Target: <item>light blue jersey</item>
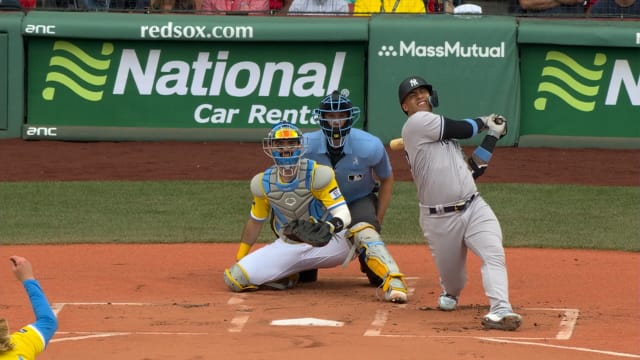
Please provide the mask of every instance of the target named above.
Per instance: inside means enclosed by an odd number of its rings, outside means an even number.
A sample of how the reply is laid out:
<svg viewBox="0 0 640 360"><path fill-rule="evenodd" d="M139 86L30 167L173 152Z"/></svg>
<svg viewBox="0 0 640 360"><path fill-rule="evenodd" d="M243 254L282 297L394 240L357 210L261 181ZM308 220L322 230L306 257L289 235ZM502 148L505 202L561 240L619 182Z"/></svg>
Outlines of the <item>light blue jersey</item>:
<svg viewBox="0 0 640 360"><path fill-rule="evenodd" d="M376 182L375 176L380 179L386 179L392 175L392 169L390 161L383 144L380 139L360 129L352 128L349 133L343 149L344 156L336 163L335 170L336 178L342 193L348 204L370 194L374 189ZM304 157L314 160L320 164L333 167L328 154L327 141L322 131L319 130L303 134L306 150Z"/></svg>

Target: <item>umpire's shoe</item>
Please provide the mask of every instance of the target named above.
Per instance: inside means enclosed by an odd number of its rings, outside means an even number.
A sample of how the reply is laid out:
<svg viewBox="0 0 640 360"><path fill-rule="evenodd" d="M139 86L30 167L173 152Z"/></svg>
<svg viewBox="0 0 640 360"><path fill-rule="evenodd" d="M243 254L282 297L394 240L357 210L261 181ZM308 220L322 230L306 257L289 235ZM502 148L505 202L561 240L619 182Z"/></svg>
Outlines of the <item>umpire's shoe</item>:
<svg viewBox="0 0 640 360"><path fill-rule="evenodd" d="M318 269L311 269L309 270L301 271L298 275L300 276L299 277L298 281L302 283L307 283L316 282L318 279Z"/></svg>

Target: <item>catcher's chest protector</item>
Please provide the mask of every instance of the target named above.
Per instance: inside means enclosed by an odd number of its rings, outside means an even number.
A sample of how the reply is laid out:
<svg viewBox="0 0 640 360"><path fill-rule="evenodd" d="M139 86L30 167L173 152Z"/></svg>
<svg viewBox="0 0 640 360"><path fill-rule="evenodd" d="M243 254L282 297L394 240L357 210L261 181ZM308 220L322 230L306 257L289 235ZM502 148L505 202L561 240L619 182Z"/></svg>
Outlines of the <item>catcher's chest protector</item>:
<svg viewBox="0 0 640 360"><path fill-rule="evenodd" d="M297 177L292 183L286 184L278 184L278 179L277 171L273 171L265 172L263 182L265 191L275 216L276 228L280 229L281 226L293 219L307 219L310 215L310 203L315 199L310 190L311 174L313 168L313 164L310 160L301 162Z"/></svg>

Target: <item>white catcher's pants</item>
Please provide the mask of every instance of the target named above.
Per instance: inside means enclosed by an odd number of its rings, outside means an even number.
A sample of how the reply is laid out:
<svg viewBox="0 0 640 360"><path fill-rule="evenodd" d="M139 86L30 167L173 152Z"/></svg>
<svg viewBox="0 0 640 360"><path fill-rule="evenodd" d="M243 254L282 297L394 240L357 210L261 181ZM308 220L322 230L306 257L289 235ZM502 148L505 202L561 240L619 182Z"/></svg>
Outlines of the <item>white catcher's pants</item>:
<svg viewBox="0 0 640 360"><path fill-rule="evenodd" d="M331 268L341 265L349 254L351 243L345 236L348 230L343 230L335 235L325 247L314 247L305 243L293 244L285 241L280 238L248 254L238 262L246 271L251 284L260 285L279 280L304 270L319 268Z"/></svg>

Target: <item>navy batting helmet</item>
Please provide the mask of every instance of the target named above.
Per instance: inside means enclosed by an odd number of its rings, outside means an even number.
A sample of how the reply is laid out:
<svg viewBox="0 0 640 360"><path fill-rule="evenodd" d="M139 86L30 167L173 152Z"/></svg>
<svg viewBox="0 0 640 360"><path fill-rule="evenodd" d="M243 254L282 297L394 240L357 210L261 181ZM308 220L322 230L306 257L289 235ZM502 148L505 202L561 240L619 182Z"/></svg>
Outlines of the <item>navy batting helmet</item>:
<svg viewBox="0 0 640 360"><path fill-rule="evenodd" d="M415 89L424 87L430 92L429 102L433 108L438 106L438 99L437 92L433 89L432 85L426 82L422 77L416 76L410 76L401 82L399 86L398 91L399 103L402 104L404 100L409 93Z"/></svg>

